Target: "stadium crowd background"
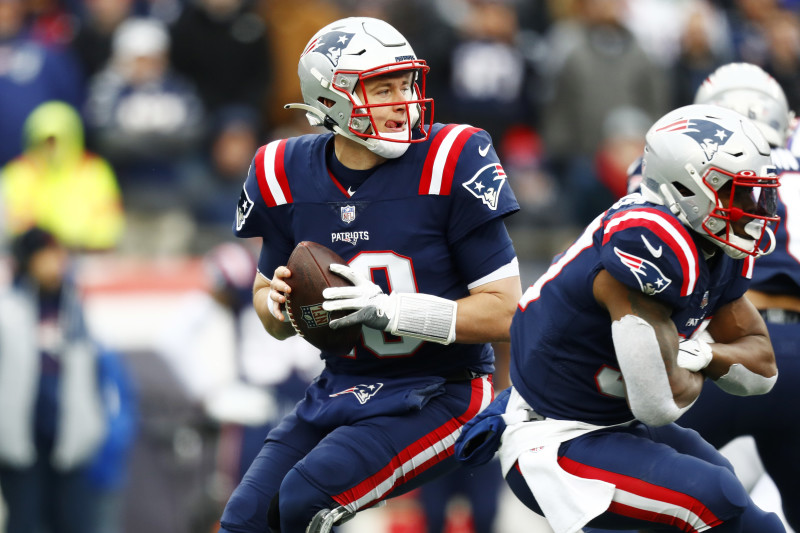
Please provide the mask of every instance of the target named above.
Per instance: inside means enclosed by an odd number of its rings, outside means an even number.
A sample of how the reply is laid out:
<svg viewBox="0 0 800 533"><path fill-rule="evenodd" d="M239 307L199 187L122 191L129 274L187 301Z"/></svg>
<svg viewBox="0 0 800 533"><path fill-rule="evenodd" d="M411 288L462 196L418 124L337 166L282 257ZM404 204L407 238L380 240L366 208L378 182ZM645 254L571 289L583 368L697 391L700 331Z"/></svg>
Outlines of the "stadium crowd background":
<svg viewBox="0 0 800 533"><path fill-rule="evenodd" d="M120 484L119 531L189 533L210 531L238 473L244 432L268 423L285 406L279 388L294 380L300 383L314 373L315 357L296 357L307 349L297 344L273 343L254 323L197 317L222 282L247 294L253 267L229 246L235 206L255 148L274 139L312 132L302 113L283 109L285 103L302 101L296 74L297 60L312 33L327 23L347 15L382 17L400 30L431 67L426 93L435 99L435 121L468 123L488 130L523 210L507 221L522 265L523 284L528 286L583 225L614 199L625 194L626 168L641 152L647 127L667 110L691 102L699 83L718 66L733 60L759 64L783 86L792 109L800 109L800 2L793 0L61 0L0 0L0 224L5 284L10 278L9 242L33 225L45 228L74 253L91 334L105 346L122 354L138 391L138 427ZM405 519L386 527L395 533L408 530L408 506ZM238 316L242 308L228 305L228 316ZM254 350L281 357L252 357ZM259 243L243 243L252 254Z"/></svg>

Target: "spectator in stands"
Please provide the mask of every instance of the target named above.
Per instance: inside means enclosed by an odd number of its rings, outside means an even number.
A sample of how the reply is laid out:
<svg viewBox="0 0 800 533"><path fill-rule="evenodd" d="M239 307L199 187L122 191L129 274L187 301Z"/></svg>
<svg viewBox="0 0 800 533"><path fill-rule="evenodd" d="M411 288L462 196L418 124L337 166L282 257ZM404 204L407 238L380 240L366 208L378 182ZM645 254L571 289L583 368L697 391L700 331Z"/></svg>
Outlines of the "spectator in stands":
<svg viewBox="0 0 800 533"><path fill-rule="evenodd" d="M719 66L728 62L732 56L732 51L724 12L707 2L695 2L687 13L687 18L680 35L678 55L671 67L670 79L673 89L673 106L678 107L693 103L695 93L706 77Z"/></svg>
<svg viewBox="0 0 800 533"><path fill-rule="evenodd" d="M241 193L243 176L246 176L253 154L262 142L259 113L254 109L246 106L232 105L220 109L211 117L206 148L195 163L197 169L192 171L192 179L188 187L190 191L188 200L192 207L194 218L198 225L197 244L203 252L212 246L230 238L231 233L232 215L230 206L235 204Z"/></svg>
<svg viewBox="0 0 800 533"><path fill-rule="evenodd" d="M768 37L769 21L780 12L779 0L732 0L732 4L727 12L731 30L731 40L734 53L733 60L751 63L764 67L769 53Z"/></svg>
<svg viewBox="0 0 800 533"><path fill-rule="evenodd" d="M133 13L134 0L86 0L84 4L84 13L79 23L72 45L83 68L85 76L89 78L101 71L106 65L112 53L112 40L115 31L122 22Z"/></svg>
<svg viewBox="0 0 800 533"><path fill-rule="evenodd" d="M309 36L313 35L318 28L345 16L338 3L327 0L264 0L257 3L258 12L266 23L270 46L269 53L272 74L271 78L278 81L269 88L270 98L266 110L266 122L270 128L295 123L297 114L283 108L284 102L297 102L302 100L299 84L286 82L283 80L293 80L297 74L297 59L294 54L287 54L285 50L302 50L307 43Z"/></svg>
<svg viewBox="0 0 800 533"><path fill-rule="evenodd" d="M763 69L772 75L785 91L790 109L800 112L800 20L797 13L786 10L780 10L768 19L766 35L768 46L768 54Z"/></svg>
<svg viewBox="0 0 800 533"><path fill-rule="evenodd" d="M193 83L172 71L169 60L170 39L165 25L156 19L132 18L122 23L114 33L111 58L107 67L92 79L87 106L87 125L98 151L107 158L116 169L130 223L124 249L148 253L178 253L186 250L194 232L193 222L188 211L183 205L187 182L192 178L186 174L186 165L196 153L202 140L205 114L201 102Z"/></svg>
<svg viewBox="0 0 800 533"><path fill-rule="evenodd" d="M178 19L171 28L172 45L170 50L172 63L176 71L187 77L196 85L208 113L215 113L224 106L243 105L261 111L266 98L268 83L272 70L268 53L268 45L264 22L253 10L251 0L197 0L186 5Z"/></svg>
<svg viewBox="0 0 800 533"><path fill-rule="evenodd" d="M0 166L23 151L20 134L24 122L33 109L41 103L55 99L64 101L76 107L81 106L84 96L84 82L79 64L68 50L60 50L45 46L32 37L26 23L26 3L22 0L2 0L0 6L0 81Z"/></svg>
<svg viewBox="0 0 800 533"><path fill-rule="evenodd" d="M545 104L542 132L550 163L555 175L567 175L576 171L572 166L585 164L586 158L593 158L602 141L603 124L609 112L617 107L627 105L638 107L650 116L661 116L668 108L670 101L666 72L647 56L632 34L623 24L625 2L621 0L575 0L579 23L571 29L572 40L563 64L553 76L552 100ZM577 212L579 226L598 213ZM577 198L586 192L580 192L567 190L566 198Z"/></svg>
<svg viewBox="0 0 800 533"><path fill-rule="evenodd" d="M533 64L526 55L519 37L519 21L515 6L508 2L498 2L490 0L479 0L470 3L467 13L457 28L456 42L447 47L451 51L446 64L449 77L444 98L437 100L437 122L459 122L476 124L490 133L495 142L500 143L508 129L514 125L527 125L537 122L537 112L533 95L538 75Z"/></svg>
<svg viewBox="0 0 800 533"><path fill-rule="evenodd" d="M68 47L74 37L76 17L69 9L63 0L28 0L26 4L27 8L27 16L29 23L32 37L45 45L55 47Z"/></svg>
<svg viewBox="0 0 800 533"><path fill-rule="evenodd" d="M0 293L0 413L0 482L8 511L6 533L106 533L97 531L98 499L88 471L109 434L109 406L125 399L110 381L102 380L101 364L102 352L86 330L81 299L72 278L68 252L53 235L39 228L32 228L13 240L14 282Z"/></svg>
<svg viewBox="0 0 800 533"><path fill-rule="evenodd" d="M85 150L83 123L77 111L66 102L52 101L39 105L26 120L23 132L25 151L0 170L0 188L6 219L6 230L12 235L18 235L35 226L45 229L51 233L64 245L73 250L107 250L115 247L121 238L124 227L124 217L118 185L113 170L104 159Z"/></svg>

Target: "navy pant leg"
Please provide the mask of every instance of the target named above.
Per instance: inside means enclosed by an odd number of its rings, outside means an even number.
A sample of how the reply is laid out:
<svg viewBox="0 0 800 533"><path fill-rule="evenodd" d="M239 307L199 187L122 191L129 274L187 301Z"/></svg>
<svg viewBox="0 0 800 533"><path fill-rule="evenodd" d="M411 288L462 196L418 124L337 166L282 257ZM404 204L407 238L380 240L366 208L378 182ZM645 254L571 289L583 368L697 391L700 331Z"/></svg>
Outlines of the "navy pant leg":
<svg viewBox="0 0 800 533"><path fill-rule="evenodd" d="M460 429L466 421L462 416L481 403L486 384L480 378L469 382L448 384L446 393L431 399L421 410L409 412L399 416L380 416L368 418L354 424L336 428L300 461L286 477L280 489L280 508L281 532L303 531L318 510L333 505L341 505L352 511L368 508L382 500L408 492L428 481L458 467L453 457L453 445Z"/></svg>
<svg viewBox="0 0 800 533"><path fill-rule="evenodd" d="M765 532L783 532L778 518L757 509L736 478L728 461L694 431L683 429L674 424L655 428L636 423L631 426L597 431L577 438L562 445L559 462L565 470L577 476L603 480L614 484L617 490L607 512L588 523L589 527L616 530L695 531L710 527L720 532L758 531ZM507 477L511 487L525 504L536 503L517 469L512 469ZM541 513L537 505L534 510Z"/></svg>
<svg viewBox="0 0 800 533"><path fill-rule="evenodd" d="M269 508L272 500L278 492L282 480L292 467L298 461L312 448L321 437L318 430L300 421L293 412L285 418L268 436L261 450L252 462L240 483L234 491L226 506L221 519L221 533L267 533L269 529L267 520Z"/></svg>

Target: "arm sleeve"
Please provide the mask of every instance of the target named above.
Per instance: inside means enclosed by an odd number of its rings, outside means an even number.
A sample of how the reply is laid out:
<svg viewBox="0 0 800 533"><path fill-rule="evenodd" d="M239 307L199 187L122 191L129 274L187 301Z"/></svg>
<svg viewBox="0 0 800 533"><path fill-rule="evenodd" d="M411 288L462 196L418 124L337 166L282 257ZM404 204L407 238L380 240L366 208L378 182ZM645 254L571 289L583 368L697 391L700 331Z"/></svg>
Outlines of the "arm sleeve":
<svg viewBox="0 0 800 533"><path fill-rule="evenodd" d="M463 277L469 285L510 263L517 257L512 242L502 219L492 219L475 229L453 244L452 249L453 255Z"/></svg>

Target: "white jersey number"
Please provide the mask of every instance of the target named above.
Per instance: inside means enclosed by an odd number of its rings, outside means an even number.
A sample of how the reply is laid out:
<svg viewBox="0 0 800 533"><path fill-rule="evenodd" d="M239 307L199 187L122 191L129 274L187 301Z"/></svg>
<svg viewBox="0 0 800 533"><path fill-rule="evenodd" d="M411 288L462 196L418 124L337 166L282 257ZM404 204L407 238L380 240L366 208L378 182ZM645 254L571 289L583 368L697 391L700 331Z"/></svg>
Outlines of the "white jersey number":
<svg viewBox="0 0 800 533"><path fill-rule="evenodd" d="M800 213L800 172L782 172L780 179L780 187L778 189L781 201L786 205L786 213ZM800 217L790 216L785 216L781 222L784 226L786 230L788 238L787 251L796 261L800 262Z"/></svg>
<svg viewBox="0 0 800 533"><path fill-rule="evenodd" d="M374 282L376 272L383 271L388 280L391 291L417 293L412 259L390 252L363 252L354 258L348 265L356 271ZM398 357L407 356L415 351L424 341L409 337L391 337L386 333L363 326L362 331L365 346L375 353L378 357Z"/></svg>

